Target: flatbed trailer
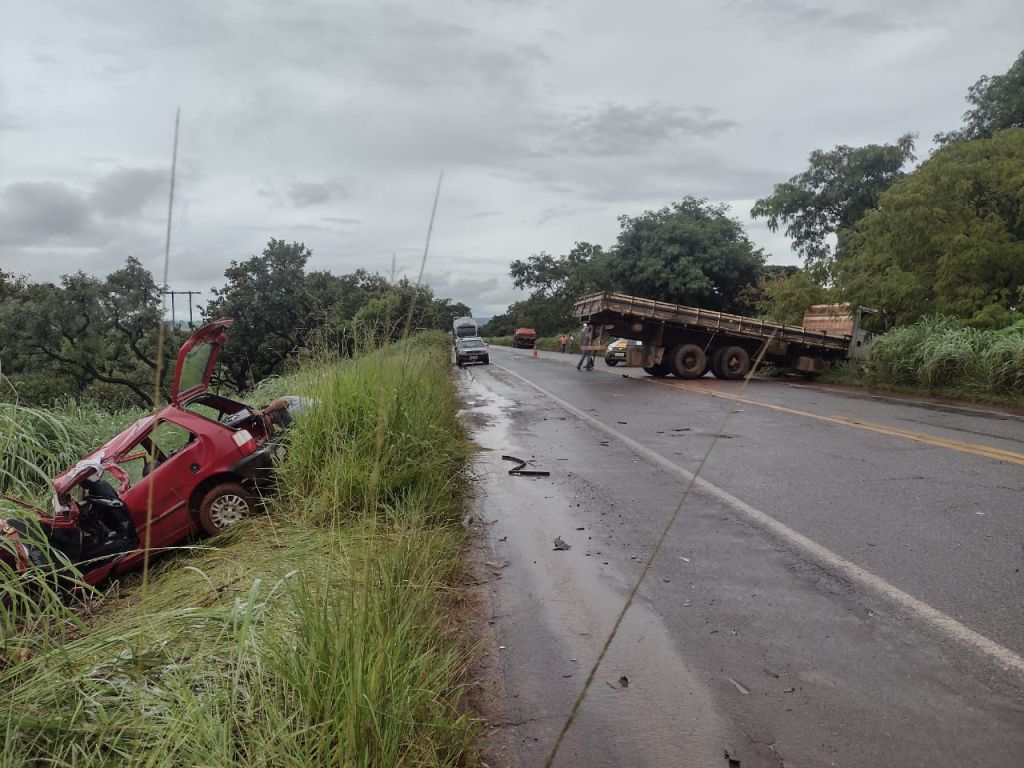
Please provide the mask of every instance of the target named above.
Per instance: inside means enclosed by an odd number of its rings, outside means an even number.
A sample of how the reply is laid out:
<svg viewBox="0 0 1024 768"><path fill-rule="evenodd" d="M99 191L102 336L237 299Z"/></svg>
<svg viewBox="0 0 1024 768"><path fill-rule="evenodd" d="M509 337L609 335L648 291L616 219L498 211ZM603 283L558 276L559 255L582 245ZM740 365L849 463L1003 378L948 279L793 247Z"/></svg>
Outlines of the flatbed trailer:
<svg viewBox="0 0 1024 768"><path fill-rule="evenodd" d="M809 310L801 327L612 292L585 295L574 303L573 315L592 324L595 333L594 348L601 348L609 337L641 340L643 345L628 348L627 364L640 365L652 376L674 375L686 379L699 378L710 370L717 378L738 379L748 375L752 362L763 352L763 361L806 374L822 373L836 363L866 353L866 336L860 326L861 317L871 310L843 305L817 305Z"/></svg>

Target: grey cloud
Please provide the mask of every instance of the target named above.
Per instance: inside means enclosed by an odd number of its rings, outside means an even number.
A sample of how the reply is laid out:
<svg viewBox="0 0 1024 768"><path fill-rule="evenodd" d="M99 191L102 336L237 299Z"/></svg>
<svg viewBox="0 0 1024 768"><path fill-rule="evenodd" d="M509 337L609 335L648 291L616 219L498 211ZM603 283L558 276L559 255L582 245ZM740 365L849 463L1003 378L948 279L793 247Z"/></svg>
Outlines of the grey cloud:
<svg viewBox="0 0 1024 768"><path fill-rule="evenodd" d="M344 199L351 196L351 192L346 185L338 181L328 181L324 182L297 182L290 185L287 192L288 197L294 206L302 208L323 204L338 199Z"/></svg>
<svg viewBox="0 0 1024 768"><path fill-rule="evenodd" d="M617 104L609 104L585 113L557 118L553 142L555 151L605 157L640 154L688 139L702 139L716 136L738 125L734 120L715 116L712 110L705 108L684 109L679 107L655 103L634 107Z"/></svg>
<svg viewBox="0 0 1024 768"><path fill-rule="evenodd" d="M584 213L603 210L603 206L576 206L563 204L558 206L550 207L542 211L537 223L541 225L558 218L571 217Z"/></svg>
<svg viewBox="0 0 1024 768"><path fill-rule="evenodd" d="M91 206L81 192L66 184L50 181L33 182L15 182L0 190L0 244L11 246L36 245L47 243L67 242L84 238L93 240L96 233Z"/></svg>
<svg viewBox="0 0 1024 768"><path fill-rule="evenodd" d="M105 216L114 217L138 214L149 202L156 198L158 192L165 191L169 183L169 172L165 170L121 168L96 181L91 200L98 211Z"/></svg>
<svg viewBox="0 0 1024 768"><path fill-rule="evenodd" d="M361 219L344 217L321 217L321 220L329 223L345 225L355 225L363 223Z"/></svg>
<svg viewBox="0 0 1024 768"><path fill-rule="evenodd" d="M477 219L494 217L502 215L502 211L482 211L473 213L462 215L462 219Z"/></svg>
<svg viewBox="0 0 1024 768"><path fill-rule="evenodd" d="M796 0L744 0L732 4L743 12L770 22L776 27L795 29L810 27L817 28L832 28L870 34L905 29L908 25L896 18L891 5L882 10L867 9L849 10L837 10L831 7L800 2Z"/></svg>

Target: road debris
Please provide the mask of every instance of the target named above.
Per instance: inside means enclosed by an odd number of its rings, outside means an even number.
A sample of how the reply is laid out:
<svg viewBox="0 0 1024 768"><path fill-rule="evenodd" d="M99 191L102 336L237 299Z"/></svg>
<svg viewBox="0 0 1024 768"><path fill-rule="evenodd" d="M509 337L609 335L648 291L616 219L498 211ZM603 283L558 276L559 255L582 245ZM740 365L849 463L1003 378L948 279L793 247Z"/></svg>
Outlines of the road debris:
<svg viewBox="0 0 1024 768"><path fill-rule="evenodd" d="M728 679L741 694L746 695L750 695L750 690L743 685L732 677L728 677Z"/></svg>
<svg viewBox="0 0 1024 768"><path fill-rule="evenodd" d="M506 560L501 562L489 561L485 561L485 565L493 569L498 570L502 570L510 564L510 561Z"/></svg>
<svg viewBox="0 0 1024 768"><path fill-rule="evenodd" d="M606 684L613 689L627 688L629 686L629 682L628 678L624 675L619 678L617 686L614 682L606 681Z"/></svg>
<svg viewBox="0 0 1024 768"><path fill-rule="evenodd" d="M554 539L554 551L566 551L571 549L571 545L566 542L559 536Z"/></svg>
<svg viewBox="0 0 1024 768"><path fill-rule="evenodd" d="M525 469L528 461L509 455L502 455L502 460L505 461L517 462L517 466L507 471L509 475L528 476L549 476L551 472L543 470Z"/></svg>

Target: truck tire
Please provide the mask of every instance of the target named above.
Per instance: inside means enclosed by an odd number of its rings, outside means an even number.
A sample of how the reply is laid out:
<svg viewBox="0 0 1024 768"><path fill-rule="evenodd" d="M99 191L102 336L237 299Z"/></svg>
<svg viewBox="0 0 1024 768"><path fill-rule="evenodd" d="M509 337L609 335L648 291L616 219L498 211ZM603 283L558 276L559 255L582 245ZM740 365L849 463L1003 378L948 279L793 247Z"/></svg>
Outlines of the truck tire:
<svg viewBox="0 0 1024 768"><path fill-rule="evenodd" d="M644 367L643 370L650 375L658 378L667 377L671 372L667 363L663 362L650 367Z"/></svg>
<svg viewBox="0 0 1024 768"><path fill-rule="evenodd" d="M677 377L683 379L696 379L701 377L706 369L706 356L704 350L696 344L683 344L671 348L668 355L668 364L673 374Z"/></svg>
<svg viewBox="0 0 1024 768"><path fill-rule="evenodd" d="M620 361L611 359L605 358L605 362L607 366L612 367L616 366L619 362Z"/></svg>
<svg viewBox="0 0 1024 768"><path fill-rule="evenodd" d="M712 364L712 373L717 378L725 380L735 380L744 378L750 371L750 359L749 354L744 348L737 346L722 347L714 356Z"/></svg>

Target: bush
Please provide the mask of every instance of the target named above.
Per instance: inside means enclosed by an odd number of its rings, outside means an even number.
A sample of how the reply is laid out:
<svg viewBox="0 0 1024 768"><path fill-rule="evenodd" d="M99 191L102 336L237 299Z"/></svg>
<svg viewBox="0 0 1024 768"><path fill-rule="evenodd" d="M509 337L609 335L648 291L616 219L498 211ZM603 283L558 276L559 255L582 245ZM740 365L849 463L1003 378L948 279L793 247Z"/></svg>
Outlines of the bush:
<svg viewBox="0 0 1024 768"><path fill-rule="evenodd" d="M935 389L956 389L977 394L1006 395L1024 394L1024 322L998 330L983 330L965 326L952 317L931 316L911 325L894 328L876 339L872 343L868 378L870 382L884 385L913 386Z"/></svg>

